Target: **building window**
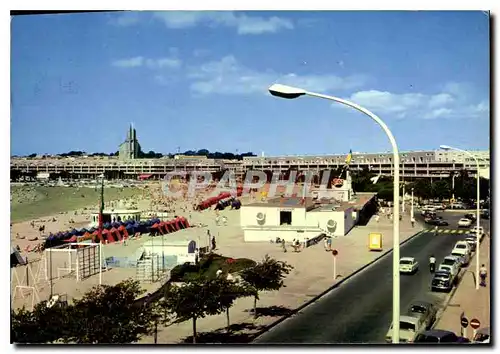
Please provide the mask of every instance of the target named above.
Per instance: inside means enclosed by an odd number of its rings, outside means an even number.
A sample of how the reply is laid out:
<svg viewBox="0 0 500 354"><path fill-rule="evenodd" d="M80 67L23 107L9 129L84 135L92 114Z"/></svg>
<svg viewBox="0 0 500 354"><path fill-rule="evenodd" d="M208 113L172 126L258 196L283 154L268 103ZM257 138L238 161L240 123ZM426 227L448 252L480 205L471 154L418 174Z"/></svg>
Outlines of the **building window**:
<svg viewBox="0 0 500 354"><path fill-rule="evenodd" d="M280 211L280 225L291 225L292 223L292 212L290 211Z"/></svg>

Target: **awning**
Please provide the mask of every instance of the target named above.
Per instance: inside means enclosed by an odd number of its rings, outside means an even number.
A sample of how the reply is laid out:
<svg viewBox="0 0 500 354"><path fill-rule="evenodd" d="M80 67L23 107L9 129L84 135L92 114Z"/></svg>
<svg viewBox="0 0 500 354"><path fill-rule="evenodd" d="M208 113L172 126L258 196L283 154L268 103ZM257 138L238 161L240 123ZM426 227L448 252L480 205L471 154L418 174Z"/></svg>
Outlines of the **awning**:
<svg viewBox="0 0 500 354"><path fill-rule="evenodd" d="M141 174L143 175L139 175L139 179L142 180L144 180L149 178L153 175L151 174Z"/></svg>

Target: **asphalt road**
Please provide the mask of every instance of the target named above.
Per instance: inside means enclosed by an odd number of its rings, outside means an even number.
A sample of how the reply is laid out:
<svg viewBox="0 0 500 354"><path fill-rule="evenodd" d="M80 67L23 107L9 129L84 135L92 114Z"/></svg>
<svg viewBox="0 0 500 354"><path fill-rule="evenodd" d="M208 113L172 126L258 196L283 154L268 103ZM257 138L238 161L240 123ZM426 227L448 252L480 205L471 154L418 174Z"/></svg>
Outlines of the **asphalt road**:
<svg viewBox="0 0 500 354"><path fill-rule="evenodd" d="M449 211L438 211L435 215L440 216L450 224L447 226L441 226L438 228L447 229L452 229L461 230L458 226L458 222L468 212L464 211L459 212L453 211L455 212ZM425 228L431 228L436 227L433 225L428 225L424 223L423 218L420 214L420 210L415 209L415 216L418 221L420 221ZM490 219L480 219L480 225L484 228L485 232L489 232L490 228ZM472 227L476 225L476 222L473 222L471 226ZM461 228L462 230L466 230L469 228Z"/></svg>
<svg viewBox="0 0 500 354"><path fill-rule="evenodd" d="M385 337L392 320L392 251L383 258L357 275L343 283L327 295L297 314L286 320L258 338L252 343L261 344L319 344L342 343L384 343ZM446 293L431 293L430 288L431 275L428 270L428 260L431 254L435 256L438 264L449 254L456 241L464 238L464 235L455 234L437 235L428 231L407 242L401 249L401 257L408 256L416 257L420 264L420 269L415 275L401 276L401 313L404 314L413 301L419 300L432 302L439 306L446 297Z"/></svg>

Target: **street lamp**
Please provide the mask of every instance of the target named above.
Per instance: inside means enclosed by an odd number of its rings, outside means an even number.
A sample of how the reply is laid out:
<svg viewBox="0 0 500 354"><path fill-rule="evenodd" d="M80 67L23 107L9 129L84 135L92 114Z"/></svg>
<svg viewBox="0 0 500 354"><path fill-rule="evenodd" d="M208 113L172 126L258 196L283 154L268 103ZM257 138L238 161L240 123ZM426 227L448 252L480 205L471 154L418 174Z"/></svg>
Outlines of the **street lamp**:
<svg viewBox="0 0 500 354"><path fill-rule="evenodd" d="M444 150L452 150L464 153L469 156L473 158L476 163L477 175L477 195L476 208L477 206L476 215L477 228L476 233L476 290L480 289L479 288L480 255L480 248L479 250L480 244L480 178L479 174L480 170L479 160L476 156L468 151L446 145L440 145L440 148Z"/></svg>
<svg viewBox="0 0 500 354"><path fill-rule="evenodd" d="M400 285L399 262L400 257L399 217L400 212L399 209L400 192L399 179L399 170L400 162L399 153L396 141L392 133L384 122L378 116L366 109L356 104L346 100L332 96L325 95L306 91L306 90L279 84L274 84L269 88L269 92L274 96L289 99L294 99L304 95L325 99L346 105L363 113L379 124L386 134L392 146L393 152L393 158L394 170L394 179L393 196L394 200L393 235L393 330L392 343L399 343L400 319Z"/></svg>
<svg viewBox="0 0 500 354"><path fill-rule="evenodd" d="M414 189L412 186L411 191L411 212L410 210L411 214L411 220L414 220Z"/></svg>

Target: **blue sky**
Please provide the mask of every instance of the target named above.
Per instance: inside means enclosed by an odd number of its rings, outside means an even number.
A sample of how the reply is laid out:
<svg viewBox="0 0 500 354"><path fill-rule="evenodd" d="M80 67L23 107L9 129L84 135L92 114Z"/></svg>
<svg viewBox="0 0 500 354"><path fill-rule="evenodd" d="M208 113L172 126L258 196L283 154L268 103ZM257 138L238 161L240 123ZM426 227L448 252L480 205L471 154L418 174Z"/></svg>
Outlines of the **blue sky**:
<svg viewBox="0 0 500 354"><path fill-rule="evenodd" d="M264 152L268 155L345 153L349 151L375 152L390 150L389 142L380 128L367 117L351 109L323 100L307 97L294 100L277 99L267 92L268 85L279 82L349 99L370 109L384 120L393 132L401 150L433 149L444 143L466 149L487 149L489 145L489 99L490 91L489 18L482 12L339 12L128 12L25 16L12 19L11 105L11 154L56 153L78 150L90 152L114 152L124 139L129 122L133 122L143 149L164 153L204 148L214 151Z"/></svg>

